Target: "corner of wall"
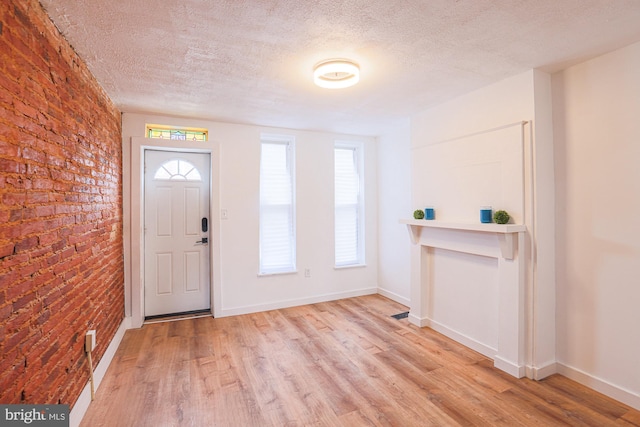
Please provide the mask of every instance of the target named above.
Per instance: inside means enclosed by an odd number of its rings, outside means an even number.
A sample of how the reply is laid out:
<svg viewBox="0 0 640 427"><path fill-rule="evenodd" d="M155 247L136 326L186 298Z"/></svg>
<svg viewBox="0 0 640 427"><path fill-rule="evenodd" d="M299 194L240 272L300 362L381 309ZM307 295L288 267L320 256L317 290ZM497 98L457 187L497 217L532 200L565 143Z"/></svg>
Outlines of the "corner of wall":
<svg viewBox="0 0 640 427"><path fill-rule="evenodd" d="M555 172L551 80L551 74L538 70L533 70L534 115L533 119L534 195L534 207L532 228L534 243L533 261L534 265L533 285L535 289L533 293L533 338L532 361L537 370L544 370L556 360L556 268L555 245Z"/></svg>
<svg viewBox="0 0 640 427"><path fill-rule="evenodd" d="M107 348L102 358L94 371L94 392L97 392L109 366L114 358L117 350L123 338L126 331L131 328L131 317L125 317ZM79 426L85 414L89 408L91 403L91 396L90 383L87 383L83 389L78 399L70 412L70 427L75 427Z"/></svg>

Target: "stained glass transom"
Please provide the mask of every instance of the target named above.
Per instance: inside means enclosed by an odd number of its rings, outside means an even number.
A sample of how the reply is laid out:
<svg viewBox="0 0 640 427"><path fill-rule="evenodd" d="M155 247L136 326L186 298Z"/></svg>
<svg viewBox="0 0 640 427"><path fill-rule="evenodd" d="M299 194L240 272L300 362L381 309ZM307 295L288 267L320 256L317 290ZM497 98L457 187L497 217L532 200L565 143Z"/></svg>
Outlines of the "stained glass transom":
<svg viewBox="0 0 640 427"><path fill-rule="evenodd" d="M201 181L201 175L194 165L187 161L179 159L174 159L166 162L158 168L154 175L154 179L159 180L171 180L194 181Z"/></svg>
<svg viewBox="0 0 640 427"><path fill-rule="evenodd" d="M148 138L154 138L175 140L206 141L208 132L204 131L189 130L175 129L153 128L149 127L148 130Z"/></svg>

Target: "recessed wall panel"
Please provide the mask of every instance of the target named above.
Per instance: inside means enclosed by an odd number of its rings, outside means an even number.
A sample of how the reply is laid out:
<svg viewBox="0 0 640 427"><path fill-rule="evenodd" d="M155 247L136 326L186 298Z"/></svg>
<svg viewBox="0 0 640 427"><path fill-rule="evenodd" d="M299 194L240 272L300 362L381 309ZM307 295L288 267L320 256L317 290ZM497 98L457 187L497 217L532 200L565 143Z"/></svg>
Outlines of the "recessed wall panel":
<svg viewBox="0 0 640 427"><path fill-rule="evenodd" d="M494 258L436 248L433 252L432 267L432 283L429 292L430 299L433 303L430 312L432 319L443 325L486 346L494 349L498 349L499 305L498 259Z"/></svg>

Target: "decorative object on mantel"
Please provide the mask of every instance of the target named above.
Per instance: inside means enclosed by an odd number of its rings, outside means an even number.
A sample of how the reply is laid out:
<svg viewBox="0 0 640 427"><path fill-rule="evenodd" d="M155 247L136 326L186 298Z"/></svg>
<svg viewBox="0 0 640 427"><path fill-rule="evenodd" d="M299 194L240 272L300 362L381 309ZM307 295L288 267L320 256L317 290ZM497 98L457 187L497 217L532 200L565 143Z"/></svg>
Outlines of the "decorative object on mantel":
<svg viewBox="0 0 640 427"><path fill-rule="evenodd" d="M424 215L425 215L424 211L420 209L418 209L414 211L413 215L414 219L421 220L419 219L424 219Z"/></svg>
<svg viewBox="0 0 640 427"><path fill-rule="evenodd" d="M497 210L494 214L493 218L495 223L500 224L506 224L510 221L510 216L506 211L502 210Z"/></svg>
<svg viewBox="0 0 640 427"><path fill-rule="evenodd" d="M483 223L491 223L492 221L492 207L490 206L481 206L480 211L480 222Z"/></svg>
<svg viewBox="0 0 640 427"><path fill-rule="evenodd" d="M426 208L425 206L424 212L425 216L424 217L425 220L434 220L435 218L435 210L433 206L427 206Z"/></svg>

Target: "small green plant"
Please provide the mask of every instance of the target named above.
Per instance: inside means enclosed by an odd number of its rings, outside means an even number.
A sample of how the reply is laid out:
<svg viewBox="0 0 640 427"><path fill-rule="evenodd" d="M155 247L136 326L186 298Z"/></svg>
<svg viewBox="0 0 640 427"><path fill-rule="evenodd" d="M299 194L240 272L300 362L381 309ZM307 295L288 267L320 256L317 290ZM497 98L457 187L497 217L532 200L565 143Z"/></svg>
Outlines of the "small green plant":
<svg viewBox="0 0 640 427"><path fill-rule="evenodd" d="M506 224L510 221L510 216L506 211L502 210L499 210L494 213L494 222L498 224Z"/></svg>
<svg viewBox="0 0 640 427"><path fill-rule="evenodd" d="M424 219L424 211L420 209L416 210L415 210L413 214L414 219L421 220L419 219Z"/></svg>

